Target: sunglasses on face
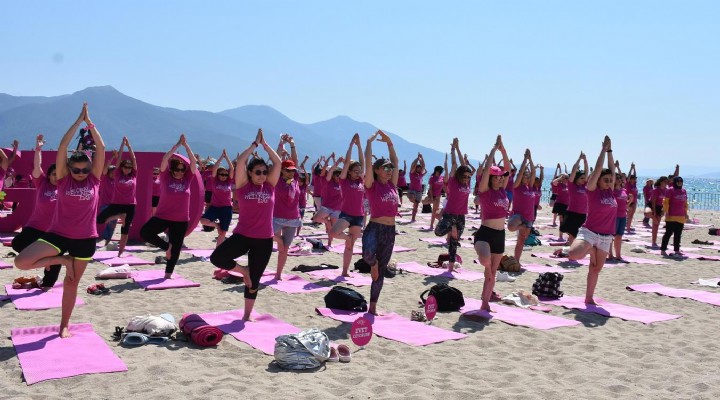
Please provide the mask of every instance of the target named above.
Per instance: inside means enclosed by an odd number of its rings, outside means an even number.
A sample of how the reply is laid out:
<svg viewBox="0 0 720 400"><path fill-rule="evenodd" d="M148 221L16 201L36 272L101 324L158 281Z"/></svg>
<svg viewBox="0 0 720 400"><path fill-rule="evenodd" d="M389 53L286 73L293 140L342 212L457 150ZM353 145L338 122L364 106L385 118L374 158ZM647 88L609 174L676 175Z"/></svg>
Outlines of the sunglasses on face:
<svg viewBox="0 0 720 400"><path fill-rule="evenodd" d="M268 170L254 170L253 172L256 176L267 175L268 175Z"/></svg>
<svg viewBox="0 0 720 400"><path fill-rule="evenodd" d="M605 178L601 179L601 180L606 183L610 183L612 182L612 178Z"/></svg>
<svg viewBox="0 0 720 400"><path fill-rule="evenodd" d="M217 175L223 177L227 177L230 175L227 173L221 173Z"/></svg>
<svg viewBox="0 0 720 400"><path fill-rule="evenodd" d="M385 166L381 168L386 172L389 172L394 171L395 168L392 166Z"/></svg>
<svg viewBox="0 0 720 400"><path fill-rule="evenodd" d="M460 178L465 179L470 179L471 177L471 175L464 175Z"/></svg>
<svg viewBox="0 0 720 400"><path fill-rule="evenodd" d="M91 171L91 169L89 168L70 168L71 173L74 174L89 174Z"/></svg>
<svg viewBox="0 0 720 400"><path fill-rule="evenodd" d="M183 172L183 173L187 170L184 168L177 168L172 170L174 171L172 172Z"/></svg>
<svg viewBox="0 0 720 400"><path fill-rule="evenodd" d="M159 176L159 173L153 173L153 176Z"/></svg>

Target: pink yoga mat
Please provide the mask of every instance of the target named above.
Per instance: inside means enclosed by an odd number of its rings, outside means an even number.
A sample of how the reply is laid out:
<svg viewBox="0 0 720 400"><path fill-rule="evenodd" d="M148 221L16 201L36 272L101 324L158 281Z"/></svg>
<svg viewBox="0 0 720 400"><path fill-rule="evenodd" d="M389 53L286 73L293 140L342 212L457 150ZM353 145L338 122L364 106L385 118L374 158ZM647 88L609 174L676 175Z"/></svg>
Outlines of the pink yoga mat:
<svg viewBox="0 0 720 400"><path fill-rule="evenodd" d="M333 245L328 248L329 251L340 254L343 254L345 249L345 244L343 243L339 243ZM362 249L357 243L353 249L353 253L351 254L358 255L362 254Z"/></svg>
<svg viewBox="0 0 720 400"><path fill-rule="evenodd" d="M448 272L447 269L441 268L434 268L414 262L405 262L403 263L398 263L396 267L407 271L428 276L438 276L469 281L475 281L484 279L484 273L473 271L463 268L461 268L459 272Z"/></svg>
<svg viewBox="0 0 720 400"><path fill-rule="evenodd" d="M212 253L213 253L214 249L183 249L182 252L191 255L195 257L202 258L202 257L209 258Z"/></svg>
<svg viewBox="0 0 720 400"><path fill-rule="evenodd" d="M571 269L554 266L543 265L539 264L523 264L521 268L529 272L541 273L550 272L557 272L562 274L576 272L578 269Z"/></svg>
<svg viewBox="0 0 720 400"><path fill-rule="evenodd" d="M395 253L403 252L407 252L416 251L416 249L414 248L409 248L396 245L395 244L392 251Z"/></svg>
<svg viewBox="0 0 720 400"><path fill-rule="evenodd" d="M622 256L623 260L627 261L631 263L650 265L667 265L668 263L662 261L647 259L639 257L629 256L624 255ZM623 263L621 262L615 262L618 263Z"/></svg>
<svg viewBox="0 0 720 400"><path fill-rule="evenodd" d="M186 279L174 272L172 279L164 279L165 274L164 270L144 270L142 271L134 271L131 275L131 277L135 282L146 290L160 290L178 288L199 287L201 283L194 282Z"/></svg>
<svg viewBox="0 0 720 400"><path fill-rule="evenodd" d="M490 306L495 312L492 313L480 310L481 301L477 299L465 298L465 305L460 311L463 315L478 316L489 320L494 319L507 323L511 325L524 326L542 330L579 325L580 322L550 315L542 314L523 308L512 306L502 305L498 303L494 303Z"/></svg>
<svg viewBox="0 0 720 400"><path fill-rule="evenodd" d="M699 247L700 249L713 250L720 250L720 246L718 245L700 245Z"/></svg>
<svg viewBox="0 0 720 400"><path fill-rule="evenodd" d="M253 312L250 316L255 320L251 322L242 321L243 313L242 309L228 311L199 314L207 323L218 328L224 332L245 343L269 355L274 355L275 338L281 335L298 333L302 330L294 326L276 318L269 314L260 314Z"/></svg>
<svg viewBox="0 0 720 400"><path fill-rule="evenodd" d="M155 263L153 261L149 261L130 255L124 255L121 257L115 257L107 259L102 260L101 262L107 265L112 266L125 265L123 264L134 265L151 265Z"/></svg>
<svg viewBox="0 0 720 400"><path fill-rule="evenodd" d="M117 257L118 251L116 250L112 251L104 250L97 250L93 255L93 259L96 260L105 260L115 258Z"/></svg>
<svg viewBox="0 0 720 400"><path fill-rule="evenodd" d="M127 366L115 355L102 338L97 335L89 323L69 325L72 338L60 339L58 335L58 326L47 326L27 328L12 328L11 333L12 341L18 356L25 380L28 385L47 380L65 378L79 375L97 373L124 372L128 370Z"/></svg>
<svg viewBox="0 0 720 400"><path fill-rule="evenodd" d="M593 313L609 317L615 317L630 321L636 321L648 324L661 321L665 321L680 318L680 315L667 314L619 304L610 303L603 300L596 299L599 305L592 305L584 304L584 297L565 296L558 299L540 299L542 303L554 305L577 310L584 312Z"/></svg>
<svg viewBox="0 0 720 400"><path fill-rule="evenodd" d="M305 280L299 276L295 275L287 274L282 275L283 280L279 281L275 280L274 275L265 275L260 278L260 283L264 285L283 292L292 294L297 293L305 293L330 291L329 287L320 286Z"/></svg>
<svg viewBox="0 0 720 400"><path fill-rule="evenodd" d="M720 257L716 256L696 254L692 253L686 253L682 253L684 259L706 260L709 261L720 261ZM657 255L661 255L661 251L659 250L648 250L648 253Z"/></svg>
<svg viewBox="0 0 720 400"><path fill-rule="evenodd" d="M713 305L720 306L720 293L714 293L697 290L685 289L680 289L668 287L661 284L653 283L649 284L641 284L628 286L627 289L640 292L651 293L656 293L658 294L676 298L688 298L696 301Z"/></svg>
<svg viewBox="0 0 720 400"><path fill-rule="evenodd" d="M8 269L13 267L13 265L8 263L4 261L0 261L0 269Z"/></svg>
<svg viewBox="0 0 720 400"><path fill-rule="evenodd" d="M338 321L351 323L361 316L363 316L371 322L374 334L392 340L415 346L422 346L442 342L448 340L457 340L465 338L466 335L456 332L446 330L419 322L412 321L397 314L393 313L381 316L376 316L367 313L338 310L326 308L317 308L316 310L320 315L331 318Z"/></svg>
<svg viewBox="0 0 720 400"><path fill-rule="evenodd" d="M18 310L42 310L61 307L63 288L63 284L61 280L49 291L45 292L40 289L13 289L11 285L5 285L6 292L10 297L13 303ZM83 300L78 296L75 302L76 306L85 304Z"/></svg>
<svg viewBox="0 0 720 400"><path fill-rule="evenodd" d="M325 270L309 271L308 274L314 278L319 279L325 279L341 283L346 283L351 285L360 287L363 286L368 286L372 284L372 279L368 276L363 275L355 272L349 272L350 277L341 277L342 271L338 269L339 270ZM386 281L386 283L390 283L390 281Z"/></svg>
<svg viewBox="0 0 720 400"><path fill-rule="evenodd" d="M534 257L536 257L558 262L570 266L582 266L580 265L589 266L589 259L587 256L581 260L571 261L567 258L561 258L555 257L550 253L537 253L533 252L531 255Z"/></svg>

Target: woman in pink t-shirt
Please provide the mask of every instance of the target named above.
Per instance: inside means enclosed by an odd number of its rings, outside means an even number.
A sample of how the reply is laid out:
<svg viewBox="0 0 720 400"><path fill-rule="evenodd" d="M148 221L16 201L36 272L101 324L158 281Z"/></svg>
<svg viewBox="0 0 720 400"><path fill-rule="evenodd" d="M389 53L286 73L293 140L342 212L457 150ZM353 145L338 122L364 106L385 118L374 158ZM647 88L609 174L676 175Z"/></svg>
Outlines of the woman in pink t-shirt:
<svg viewBox="0 0 720 400"><path fill-rule="evenodd" d="M468 200L472 190L470 185L472 174L472 170L467 164L459 148L459 140L454 138L451 148L451 168L449 172L446 170L444 179L447 183L447 202L442 215L434 231L436 236L447 236L449 262L442 264L450 273L462 266L457 260L457 249L460 245L459 241L464 231L465 223L465 216L468 212ZM461 164L458 168L457 159L459 159Z"/></svg>
<svg viewBox="0 0 720 400"><path fill-rule="evenodd" d="M425 165L424 159L421 153L418 153L418 155L411 164L411 167L409 175L410 182L409 183L407 194L408 199L413 205L411 217L411 222L415 222L417 211L423 195L422 185L423 179L427 172Z"/></svg>
<svg viewBox="0 0 720 400"><path fill-rule="evenodd" d="M672 187L666 190L663 206L667 210L665 214L666 231L662 238L661 245L661 255L677 258L684 257L680 251L681 238L684 226L688 216L688 200L686 191L683 187L683 178L679 176L674 176L672 182ZM673 238L674 253L668 256L667 249L671 235Z"/></svg>
<svg viewBox="0 0 720 400"><path fill-rule="evenodd" d="M152 175L153 176L152 197L152 201L151 206L152 204L151 216L154 216L158 205L161 191L161 183L159 178L160 172L159 167L154 167Z"/></svg>
<svg viewBox="0 0 720 400"><path fill-rule="evenodd" d="M0 148L0 191L3 189L5 180L6 173L14 162L16 158L18 151L19 142L15 139L12 144L13 146L12 151L10 157L6 156L3 150ZM0 209L2 209L2 205L0 202Z"/></svg>
<svg viewBox="0 0 720 400"><path fill-rule="evenodd" d="M297 171L297 154L294 139L290 135L282 134L277 150L278 154L287 153L283 146L287 143L291 148L290 158L281 162L281 173L280 178L274 188L275 201L273 211L273 223L274 239L277 245L278 257L275 276L276 280L282 280L282 272L288 256L288 252L298 230L302 225L300 210L301 193L300 186L300 177Z"/></svg>
<svg viewBox="0 0 720 400"><path fill-rule="evenodd" d="M229 158L224 148L222 154L212 166L208 167L210 175L206 181L206 190L211 191L210 202L200 220L200 223L204 226L209 226L217 229L218 235L216 242L216 248L224 241L232 219L232 192L234 188L234 168L232 163ZM219 166L224 159L229 166L226 168Z"/></svg>
<svg viewBox="0 0 720 400"><path fill-rule="evenodd" d="M620 169L619 162L615 161L615 168L616 171L615 176L614 188L613 193L615 197L617 205L616 223L613 241L613 243L608 254L608 260L612 260L623 261L621 254L622 244L622 240L628 220L629 207L629 203L635 200L634 199L633 195L628 193L626 189L626 182Z"/></svg>
<svg viewBox="0 0 720 400"><path fill-rule="evenodd" d="M403 162L403 169L399 169L398 190L398 194L401 207L402 203L403 196L409 187L406 177L407 169L407 165L405 159Z"/></svg>
<svg viewBox="0 0 720 400"><path fill-rule="evenodd" d="M510 172L510 162L500 134L498 135L495 143L486 160L479 189L482 217L481 228L474 233L474 248L484 269L484 278L481 310L492 311L489 304L493 291L496 279L496 274L505 250L505 220L508 210L508 201L506 189L508 176ZM495 152L500 150L503 160L503 169L493 165L495 160Z"/></svg>
<svg viewBox="0 0 720 400"><path fill-rule="evenodd" d="M129 231L135 214L136 198L137 172L137 164L134 152L127 137L123 137L122 143L118 152L117 162L114 174L114 182L113 192L110 204L97 216L96 220L97 224L104 224L122 218L123 222L121 229L121 236L118 248L118 257L121 256L127 243ZM127 145L130 159L124 160L122 158L125 146Z"/></svg>
<svg viewBox="0 0 720 400"><path fill-rule="evenodd" d="M19 253L46 233L54 216L57 201L57 187L56 164L50 165L46 176L42 169L42 147L44 144L43 135L37 135L34 159L34 164L32 173L33 181L36 191L36 200L33 213L19 234L14 237L12 241L12 249ZM40 287L45 291L50 290L55 284L58 278L61 268L61 264L56 264L45 270Z"/></svg>
<svg viewBox="0 0 720 400"><path fill-rule="evenodd" d="M24 249L15 259L15 265L20 269L44 268L59 264L66 265L66 275L63 285L63 294L59 332L61 338L70 337L69 322L77 296L78 285L88 263L94 254L97 235L95 219L97 214L100 178L104 167L105 145L99 133L90 119L87 104L84 104L80 115L63 137L58 147L56 158L57 196L56 210L47 232L39 239ZM89 131L95 146L93 160L84 152L75 152L68 158L68 146L83 120L87 123L87 128L82 133Z"/></svg>
<svg viewBox="0 0 720 400"><path fill-rule="evenodd" d="M336 160L334 152L328 158L323 168L325 179L322 184L322 205L313 217L312 221L318 223L323 223L328 237L327 247L331 247L333 238L332 231L332 227L340 217L343 201L343 195L340 176L342 171L340 164L345 162L342 157ZM328 161L333 160L332 166Z"/></svg>
<svg viewBox="0 0 720 400"><path fill-rule="evenodd" d="M636 164L632 163L626 180L625 188L628 195L632 197L628 202L626 231L629 233L636 231L632 226L634 215L637 209L638 201L637 175L635 165Z"/></svg>
<svg viewBox="0 0 720 400"><path fill-rule="evenodd" d="M273 245L273 216L275 200L275 187L278 183L281 173L281 160L277 153L266 143L261 129L259 129L255 141L237 157L235 178L239 205L238 222L231 236L215 249L210 258L211 263L220 268L243 274L244 286L244 313L243 320L250 321L261 278L271 257ZM272 162L271 167L261 158L255 158L248 163L249 155L259 146L263 147ZM248 266L240 266L235 259L246 254L248 255Z"/></svg>
<svg viewBox="0 0 720 400"><path fill-rule="evenodd" d="M530 149L526 149L522 163L513 184L513 199L511 216L508 220L507 224L508 230L512 232L517 231L517 240L514 253L515 258L519 263L525 242L528 237L533 227L535 216L535 197L534 184L536 179L535 172L535 166L532 160Z"/></svg>
<svg viewBox="0 0 720 400"><path fill-rule="evenodd" d="M650 198L650 207L652 211L652 225L651 232L652 248L659 248L657 241L659 226L665 211L663 207L664 203L665 195L669 181L668 177L662 175L654 184L654 188L651 193Z"/></svg>
<svg viewBox="0 0 720 400"><path fill-rule="evenodd" d="M446 168L438 165L434 169L433 173L429 179L428 186L428 196L431 202L432 207L430 225L430 229L434 230L434 220L440 218L439 211L442 192L445 184L443 173ZM445 156L445 165L447 165L447 153Z"/></svg>
<svg viewBox="0 0 720 400"><path fill-rule="evenodd" d="M597 304L593 297L599 276L608 254L616 228L617 203L613 192L614 188L614 164L610 137L605 136L601 150L592 173L587 180L587 219L578 232L576 239L570 247L568 254L569 260L580 260L590 253L590 261L587 278L587 285L585 299L585 304ZM608 169L602 169L607 153Z"/></svg>
<svg viewBox="0 0 720 400"><path fill-rule="evenodd" d="M301 225L297 228L296 232L296 236L299 235L302 228L302 220L304 219L305 211L307 207L307 194L310 187L310 176L305 168L305 164L310 157L306 155L304 159L301 163L298 169L299 171L299 192L300 198L298 203Z"/></svg>
<svg viewBox="0 0 720 400"><path fill-rule="evenodd" d="M573 166L569 179L568 186L569 201L566 213L560 227L560 232L568 234L567 244L571 245L578 232L579 228L583 225L587 217L587 180L588 162L585 154L581 152L579 158ZM579 166L581 159L584 164L584 169L579 171Z"/></svg>
<svg viewBox="0 0 720 400"><path fill-rule="evenodd" d="M364 203L365 192L363 171L365 162L360 141L360 135L356 133L352 138L346 153L344 165L340 174L340 178L343 201L339 217L332 227L332 233L333 237L343 240L345 245L343 255L343 276L349 276L349 269L356 240L362 236L362 230L364 223L365 210ZM356 145L358 161L350 160L352 150ZM347 233L343 232L348 229Z"/></svg>
<svg viewBox="0 0 720 400"><path fill-rule="evenodd" d="M178 260L190 219L190 211L189 213L191 183L198 168L195 156L186 140L185 135L181 134L178 142L163 156L160 167L161 194L160 199L155 215L148 220L143 226L140 233L143 240L161 249L166 251L166 258L165 279L170 279ZM189 164L174 154L181 145L187 152ZM168 241L163 240L158 234L167 230Z"/></svg>

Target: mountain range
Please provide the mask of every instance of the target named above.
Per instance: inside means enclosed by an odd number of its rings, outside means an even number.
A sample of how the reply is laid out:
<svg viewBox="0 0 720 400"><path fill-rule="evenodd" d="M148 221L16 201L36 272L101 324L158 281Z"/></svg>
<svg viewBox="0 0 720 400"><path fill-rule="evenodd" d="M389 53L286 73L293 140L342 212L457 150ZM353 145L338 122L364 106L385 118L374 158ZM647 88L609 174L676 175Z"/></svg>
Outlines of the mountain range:
<svg viewBox="0 0 720 400"><path fill-rule="evenodd" d="M48 149L56 148L61 137L77 117L83 102L88 102L91 117L101 133L108 149L118 148L122 138L127 135L136 151L167 151L177 140L181 132L185 133L194 152L217 158L225 148L232 159L237 152L244 150L254 139L258 128L262 128L269 144L275 149L281 133L288 133L295 138L299 158L309 155L308 169L317 157L335 152L343 157L354 133L359 133L365 146L367 137L379 129L368 123L356 121L346 116L340 116L324 121L308 124L296 122L269 106L248 105L215 113L205 111L183 110L153 105L125 95L111 86L88 87L72 94L50 97L0 95L0 132L2 139L0 146L8 146L13 138L19 140L21 149L32 149L36 135L40 133L45 135ZM406 159L409 165L418 152L422 152L429 170L443 163L445 148L442 152L412 143L398 135L386 132L391 135L401 164ZM373 151L378 156L384 156L388 153L385 144L375 142ZM356 150L351 157L356 159Z"/></svg>

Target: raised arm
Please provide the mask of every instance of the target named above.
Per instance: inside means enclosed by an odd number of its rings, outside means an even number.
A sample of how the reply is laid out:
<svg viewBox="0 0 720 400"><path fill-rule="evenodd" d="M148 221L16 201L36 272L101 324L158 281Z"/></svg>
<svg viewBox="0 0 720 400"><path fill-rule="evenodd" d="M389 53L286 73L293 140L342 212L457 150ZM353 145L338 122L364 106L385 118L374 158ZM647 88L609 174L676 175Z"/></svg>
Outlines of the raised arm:
<svg viewBox="0 0 720 400"><path fill-rule="evenodd" d="M167 170L169 163L169 161L173 156L174 155L181 144L181 142L180 137L178 141L168 152L166 152L163 156L160 165L160 171L163 172Z"/></svg>
<svg viewBox="0 0 720 400"><path fill-rule="evenodd" d="M181 134L180 140L181 142L180 144L185 148L187 153L190 165L189 166L191 173L194 174L197 170L197 159L195 156L186 140L185 134Z"/></svg>
<svg viewBox="0 0 720 400"><path fill-rule="evenodd" d="M18 140L13 140L12 145L12 151L10 156L8 158L4 153L4 152L0 150L0 167L5 170L9 169L15 161L19 144ZM3 178L5 177L0 177Z"/></svg>
<svg viewBox="0 0 720 400"><path fill-rule="evenodd" d="M420 153L418 153L418 157L415 158L411 163L411 168L410 172L415 172L416 166L418 165L420 158Z"/></svg>
<svg viewBox="0 0 720 400"><path fill-rule="evenodd" d="M124 151L125 143L125 137L123 137L121 144L117 152L118 156L115 161L115 167L117 171L120 171L120 164L121 164Z"/></svg>
<svg viewBox="0 0 720 400"><path fill-rule="evenodd" d="M366 188L370 188L374 182L374 178L373 163L369 162L365 164L365 169L364 184ZM372 135L367 139L365 151L365 160L371 160L373 155L372 152L372 142L376 140L379 131Z"/></svg>
<svg viewBox="0 0 720 400"><path fill-rule="evenodd" d="M133 170L137 172L137 160L133 149L127 137L124 138L126 144L132 165Z"/></svg>
<svg viewBox="0 0 720 400"><path fill-rule="evenodd" d="M557 179L560 175L562 172L561 166L558 162L553 176L553 180Z"/></svg>
<svg viewBox="0 0 720 400"><path fill-rule="evenodd" d="M634 162L632 162L630 168L628 172L628 176L637 176L636 169Z"/></svg>
<svg viewBox="0 0 720 400"><path fill-rule="evenodd" d="M98 179L100 179L104 171L105 155L105 144L99 132L89 117L89 112L87 106L85 106L84 118L95 145L95 151L92 166L92 174Z"/></svg>
<svg viewBox="0 0 720 400"><path fill-rule="evenodd" d="M345 160L342 171L341 172L340 178L342 179L346 179L350 164L353 146L355 145L356 139L359 140L359 135L357 132L351 139L348 148L346 152Z"/></svg>
<svg viewBox="0 0 720 400"><path fill-rule="evenodd" d="M490 170L494 163L495 154L499 147L501 138L499 134L490 152L487 156L485 160L485 164L482 170L482 175L480 179L479 186L479 192L483 193L489 190Z"/></svg>
<svg viewBox="0 0 720 400"><path fill-rule="evenodd" d="M252 154L262 141L262 131L263 130L259 129L255 139L242 153L238 153L236 158L235 177L235 184L238 189L244 186L248 183L247 168L248 160L251 154Z"/></svg>
<svg viewBox="0 0 720 400"><path fill-rule="evenodd" d="M44 138L42 134L39 134L36 138L36 145L34 151L34 160L32 174L33 179L38 179L43 175L42 164L42 147L44 143Z"/></svg>
<svg viewBox="0 0 720 400"><path fill-rule="evenodd" d="M281 165L282 162L279 156L265 140L261 129L259 129L259 134L261 142L259 142L264 149L267 153L272 163L267 180L273 187L276 186L279 180L281 173L282 166Z"/></svg>
<svg viewBox="0 0 720 400"><path fill-rule="evenodd" d="M536 178L536 167L532 159L532 156L530 151L528 148L528 162L530 170L530 177L529 186L532 188L535 182Z"/></svg>
<svg viewBox="0 0 720 400"><path fill-rule="evenodd" d="M444 181L446 185L448 181L450 176L448 166L448 153L445 153L444 166L443 164L444 170ZM453 175L456 168L456 163L454 149L451 144L452 163Z"/></svg>
<svg viewBox="0 0 720 400"><path fill-rule="evenodd" d="M291 159L295 164L297 167L298 163L298 157L296 149L296 145L292 136L288 135L286 137L286 141L290 146L291 150L290 155Z"/></svg>
<svg viewBox="0 0 720 400"><path fill-rule="evenodd" d="M427 173L426 165L424 159L423 155L420 153L418 153L419 160L419 164L421 165L423 175Z"/></svg>
<svg viewBox="0 0 720 400"><path fill-rule="evenodd" d="M544 180L544 166L543 166L539 164L535 166L540 169L540 174L538 178L537 178L540 182L541 187Z"/></svg>
<svg viewBox="0 0 720 400"><path fill-rule="evenodd" d="M56 178L59 180L66 176L69 172L67 164L67 159L68 147L75 133L78 129L80 125L85 119L87 112L87 103L84 103L82 110L76 121L75 121L62 138L58 147L56 158ZM104 161L100 164L102 168L103 165Z"/></svg>
<svg viewBox="0 0 720 400"><path fill-rule="evenodd" d="M613 172L614 163L612 155L611 142L609 137L605 136L602 146L602 149L595 164L593 172L588 178L587 189L589 191L594 191L597 187L597 181L601 174L604 161L605 161L605 155L607 152L608 164L608 168ZM614 175L612 172L610 175L611 177L610 188L614 188Z"/></svg>
<svg viewBox="0 0 720 400"><path fill-rule="evenodd" d="M504 171L509 174L510 172L510 166L512 165L512 161L509 158L503 142L501 137L499 134L498 138L500 147L498 148L501 152L503 159L503 161ZM505 189L507 186L508 181L509 183L509 179L505 179Z"/></svg>
<svg viewBox="0 0 720 400"><path fill-rule="evenodd" d="M523 160L521 163L521 167L518 169L516 169L516 173L514 179L513 188L518 188L522 183L522 177L524 173L528 163L529 155L529 149L526 149L525 153L524 154Z"/></svg>
<svg viewBox="0 0 720 400"><path fill-rule="evenodd" d="M399 178L399 170L398 166L399 162L394 146L390 137L386 133L379 129L380 138L381 137L380 141L386 143L388 147L388 151L390 160L394 167L391 179L392 183L396 186Z"/></svg>
<svg viewBox="0 0 720 400"><path fill-rule="evenodd" d="M226 154L226 150L224 148L223 151L219 157L218 156L217 160L211 169L211 173L213 178L216 178L217 176L218 169L222 160L225 158Z"/></svg>

